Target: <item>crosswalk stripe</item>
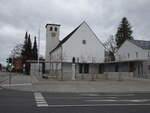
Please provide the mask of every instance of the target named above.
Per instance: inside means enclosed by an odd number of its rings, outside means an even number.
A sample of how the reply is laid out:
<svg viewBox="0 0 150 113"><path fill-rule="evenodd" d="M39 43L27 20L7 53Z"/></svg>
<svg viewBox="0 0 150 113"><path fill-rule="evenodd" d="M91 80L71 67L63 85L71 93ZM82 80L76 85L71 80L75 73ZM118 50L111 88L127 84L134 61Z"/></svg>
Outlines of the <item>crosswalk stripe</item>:
<svg viewBox="0 0 150 113"><path fill-rule="evenodd" d="M47 107L48 105L46 101L40 92L36 92L35 91L34 96L36 103L37 107Z"/></svg>

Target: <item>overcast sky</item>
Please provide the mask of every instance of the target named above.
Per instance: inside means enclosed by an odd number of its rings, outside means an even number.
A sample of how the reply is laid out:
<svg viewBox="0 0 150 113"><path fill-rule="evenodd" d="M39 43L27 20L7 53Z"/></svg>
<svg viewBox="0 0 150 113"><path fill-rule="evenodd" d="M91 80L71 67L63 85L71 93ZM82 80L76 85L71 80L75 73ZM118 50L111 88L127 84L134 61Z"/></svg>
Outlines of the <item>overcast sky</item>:
<svg viewBox="0 0 150 113"><path fill-rule="evenodd" d="M10 52L15 45L19 43L23 43L24 37L26 31L30 32L32 40L36 34L37 37L39 25L41 30L41 43L40 54L45 56L45 24L50 23L55 23L61 25L60 32L60 39L62 39L75 28L83 21L86 21L96 34L101 41L105 41L110 35L114 35L121 20L125 15L129 21L132 27L134 33L133 35L135 39L150 40L150 0L0 0L0 63L5 64L6 58L9 56Z"/></svg>

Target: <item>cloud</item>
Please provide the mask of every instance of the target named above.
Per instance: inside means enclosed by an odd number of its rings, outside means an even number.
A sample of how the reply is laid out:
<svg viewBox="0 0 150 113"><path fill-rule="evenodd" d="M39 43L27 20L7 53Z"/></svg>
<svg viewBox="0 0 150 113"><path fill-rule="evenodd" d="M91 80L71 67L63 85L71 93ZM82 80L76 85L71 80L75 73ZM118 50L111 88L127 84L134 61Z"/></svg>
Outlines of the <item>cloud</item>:
<svg viewBox="0 0 150 113"><path fill-rule="evenodd" d="M5 49L6 50L1 52L0 62L4 63L6 58L9 54L9 51L14 47L16 43L23 43L25 31L31 32L31 37L32 39L35 35L38 36L38 30L40 25L41 33L41 49L40 51L43 56L45 55L45 49L43 49L45 46L45 23L56 23L61 24L60 31L60 39L62 39L83 21L85 20L90 26L100 39L100 40L105 41L111 34L115 34L118 26L122 18L122 17L126 16L128 19L134 31L134 37L137 39L142 39L149 40L150 34L149 30L150 26L149 19L150 21L149 11L150 13L150 1L148 0L93 0L37 0L11 0L9 1L5 0L1 0L0 3L1 10L0 11L0 48Z"/></svg>

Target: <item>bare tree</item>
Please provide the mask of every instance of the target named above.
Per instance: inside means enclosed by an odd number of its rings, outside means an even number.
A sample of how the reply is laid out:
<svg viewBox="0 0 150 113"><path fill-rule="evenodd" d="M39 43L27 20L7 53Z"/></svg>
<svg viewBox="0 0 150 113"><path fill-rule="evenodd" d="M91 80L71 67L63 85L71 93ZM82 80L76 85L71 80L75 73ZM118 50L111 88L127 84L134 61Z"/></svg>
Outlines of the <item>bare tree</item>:
<svg viewBox="0 0 150 113"><path fill-rule="evenodd" d="M115 61L115 54L117 50L116 43L115 39L113 35L110 35L109 39L105 42L104 41L104 45L106 50L105 58L106 57L105 61Z"/></svg>
<svg viewBox="0 0 150 113"><path fill-rule="evenodd" d="M12 63L14 67L15 71L21 72L22 70L22 55L21 54L23 46L22 44L17 44L11 51L10 58L12 58Z"/></svg>
<svg viewBox="0 0 150 113"><path fill-rule="evenodd" d="M15 58L21 57L22 47L23 49L23 44L18 44L12 49L11 54L11 55L14 59Z"/></svg>

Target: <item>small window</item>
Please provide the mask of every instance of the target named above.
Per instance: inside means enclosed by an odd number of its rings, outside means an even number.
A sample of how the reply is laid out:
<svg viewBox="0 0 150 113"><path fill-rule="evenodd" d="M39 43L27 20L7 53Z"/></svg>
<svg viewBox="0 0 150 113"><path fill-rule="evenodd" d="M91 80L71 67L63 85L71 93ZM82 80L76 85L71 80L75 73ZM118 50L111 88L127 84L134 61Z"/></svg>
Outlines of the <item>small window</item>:
<svg viewBox="0 0 150 113"><path fill-rule="evenodd" d="M82 40L82 42L85 46L86 43L86 40Z"/></svg>
<svg viewBox="0 0 150 113"><path fill-rule="evenodd" d="M130 58L130 54L128 52L128 58Z"/></svg>
<svg viewBox="0 0 150 113"><path fill-rule="evenodd" d="M138 58L138 52L136 52L136 58Z"/></svg>
<svg viewBox="0 0 150 113"><path fill-rule="evenodd" d="M50 27L50 31L53 31L53 27Z"/></svg>
<svg viewBox="0 0 150 113"><path fill-rule="evenodd" d="M55 31L57 31L57 27L55 27Z"/></svg>

